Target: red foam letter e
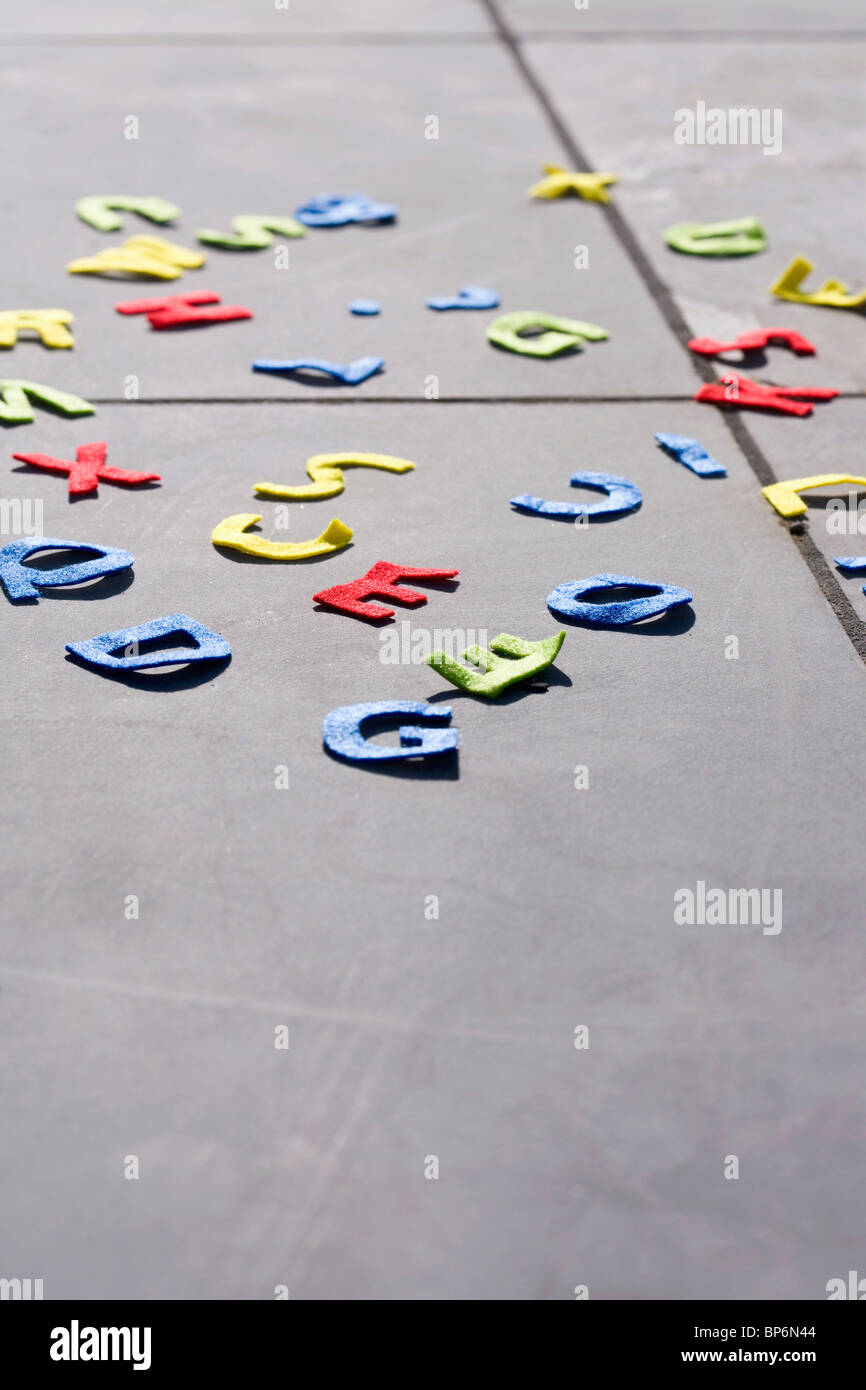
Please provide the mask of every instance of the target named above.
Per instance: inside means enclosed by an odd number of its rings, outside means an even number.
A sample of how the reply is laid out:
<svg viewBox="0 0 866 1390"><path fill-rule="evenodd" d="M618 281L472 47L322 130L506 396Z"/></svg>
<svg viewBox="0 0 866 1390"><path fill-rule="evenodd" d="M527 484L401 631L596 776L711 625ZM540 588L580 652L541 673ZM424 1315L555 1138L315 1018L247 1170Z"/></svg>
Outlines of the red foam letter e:
<svg viewBox="0 0 866 1390"><path fill-rule="evenodd" d="M459 572L452 569L414 568L378 561L364 575L348 584L334 586L313 595L313 600L348 615L374 621L386 619L394 616L394 610L379 604L367 604L365 600L372 597L387 598L408 606L417 606L427 602L427 596L414 590L397 587L402 579L448 580L454 578Z"/></svg>

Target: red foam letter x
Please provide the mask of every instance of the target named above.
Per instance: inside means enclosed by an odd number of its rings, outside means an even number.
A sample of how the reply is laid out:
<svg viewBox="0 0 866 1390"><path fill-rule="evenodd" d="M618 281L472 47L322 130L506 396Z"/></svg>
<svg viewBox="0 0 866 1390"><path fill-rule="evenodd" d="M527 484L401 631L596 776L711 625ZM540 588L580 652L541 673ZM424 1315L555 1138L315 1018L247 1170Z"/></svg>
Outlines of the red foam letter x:
<svg viewBox="0 0 866 1390"><path fill-rule="evenodd" d="M197 305L220 305L220 295L213 292L199 291L185 294L122 302L115 305L116 311L125 314L145 313L151 326L158 330L194 324L202 324L252 318L251 311L240 306L224 306L201 309L190 307Z"/></svg>
<svg viewBox="0 0 866 1390"><path fill-rule="evenodd" d="M427 602L427 596L416 591L396 587L402 579L448 580L457 575L459 571L451 569L415 568L378 561L361 577L348 584L334 586L312 595L315 601L351 616L373 621L383 620L394 616L394 610L379 604L367 604L363 601L371 597L387 598L408 606L418 606Z"/></svg>
<svg viewBox="0 0 866 1390"><path fill-rule="evenodd" d="M162 480L156 473L130 471L106 465L107 444L103 442L93 442L77 447L75 461L60 459L43 454L13 454L13 458L33 466L69 476L69 497L96 491L99 481L133 485Z"/></svg>
<svg viewBox="0 0 866 1390"><path fill-rule="evenodd" d="M812 404L800 404L800 400L828 400L838 396L838 391L834 389L799 387L776 387L760 385L732 371L716 382L703 385L695 395L694 400L736 407L751 407L799 416L806 416L812 413Z"/></svg>

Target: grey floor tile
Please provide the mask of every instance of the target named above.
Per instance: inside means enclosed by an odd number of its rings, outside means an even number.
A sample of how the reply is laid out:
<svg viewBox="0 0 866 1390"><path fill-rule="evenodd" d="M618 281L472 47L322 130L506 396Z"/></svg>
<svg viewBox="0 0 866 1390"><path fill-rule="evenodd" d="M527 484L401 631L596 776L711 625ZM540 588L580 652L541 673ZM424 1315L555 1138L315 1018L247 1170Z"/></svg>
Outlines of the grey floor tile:
<svg viewBox="0 0 866 1390"><path fill-rule="evenodd" d="M74 66L57 50L15 49L16 86L6 91L7 110L23 141L2 243L14 271L14 307L65 307L76 315L77 348L67 354L24 343L3 357L7 375L30 377L98 399L123 399L130 388L146 398L321 397L322 387L252 373L253 359L310 356L343 362L362 356L384 356L387 369L348 393L363 397L483 396L490 397L686 394L695 389L694 373L626 257L609 235L598 205L537 202L525 196L545 160L562 157L554 136L503 48L458 46L430 49L420 44L395 51L379 47L309 51L120 49L107 65L104 49L77 49ZM130 215L123 233L101 234L75 218L74 205L84 194L106 191L158 194L179 204L183 215L169 236L187 246L201 227L226 228L238 212L292 213L306 198L321 190L364 193L398 204L401 220L393 226L316 230L288 244L288 269L278 268L274 250L246 253L213 250L205 267L168 284L67 275L67 262L154 227ZM484 334L493 312L434 313L425 301L466 284L490 285L501 294L501 310L534 309L596 323L608 330L610 339L558 360L533 360L491 347ZM204 288L254 311L254 320L176 333L153 333L142 319L119 317L112 308L118 301ZM356 297L375 297L383 305L380 318L354 318L347 306ZM428 115L439 119L439 140L424 138ZM123 138L128 115L138 118L138 140ZM588 268L575 269L575 247L587 247Z"/></svg>
<svg viewBox="0 0 866 1390"><path fill-rule="evenodd" d="M725 36L736 30L758 32L773 43L783 42L791 32L805 32L818 39L835 31L866 31L862 7L857 0L838 0L821 8L806 0L733 0L720 6L715 0L652 0L651 5L642 0L494 0L495 8L518 33L556 32L558 37L615 33L618 41L633 36L697 33Z"/></svg>
<svg viewBox="0 0 866 1390"><path fill-rule="evenodd" d="M697 336L732 337L752 327L780 324L800 331L815 343L819 356L798 361L786 352L773 352L771 369L760 374L781 384L816 384L856 390L864 389L863 318L861 313L790 304L769 294L769 288L795 256L804 255L815 264L809 290L828 278L842 279L858 290L866 286L857 190L863 179L863 152L858 133L864 117L861 44L824 44L792 49L789 63L770 62L762 44L718 42L653 46L651 66L640 47L616 42L594 44L589 65L575 46L540 42L526 48L533 69L548 90L592 167L620 173L615 200ZM760 146L680 145L674 142L675 111L694 108L699 100L709 108L751 107L782 111L780 154L766 156ZM753 256L717 259L679 254L663 242L664 228L682 221L713 222L743 216L757 216L768 233L768 250Z"/></svg>
<svg viewBox="0 0 866 1390"><path fill-rule="evenodd" d="M75 312L76 348L67 354L24 342L3 355L4 373L73 390L96 401L96 416L0 429L0 545L34 524L51 536L132 550L133 578L0 607L5 658L0 707L8 780L0 858L4 889L0 1014L4 1043L2 1273L43 1277L46 1297L271 1299L283 1284L295 1299L570 1299L579 1283L595 1298L823 1299L827 1280L859 1265L863 1250L862 857L849 827L865 776L856 731L862 697L863 578L837 576L831 557L860 551L860 529L833 535L821 498L859 492L825 488L793 530L763 499L756 470L781 478L835 471L859 475L863 400L841 397L802 421L693 403L699 373L664 317L666 286L692 332L720 336L781 322L814 339L816 359L770 348L759 379L863 391L862 316L781 304L765 291L794 253L811 256L817 275L864 283L859 207L862 44L840 37L864 26L860 7L760 0L749 5L482 0L155 4L136 11L80 0L64 7L0 8L5 120L17 144L3 228L6 307L63 306ZM396 227L309 233L279 271L273 252L217 253L166 291L212 288L255 311L253 321L166 335L114 314L116 301L160 293L158 285L67 277L67 260L115 241L75 220L75 199L101 189L163 194L183 207L174 240L254 210L285 212L323 188L366 192L400 205ZM572 626L546 686L488 704L456 691L416 658L419 644L505 631L536 639L557 630L545 598L556 584L606 571L689 587L692 609L637 630L614 632ZM321 717L337 705L392 697L450 704L462 744L456 763L381 773L341 764L322 750ZM182 610L230 640L232 663L198 681L108 680L64 658L65 643ZM424 299L470 282L495 285L506 309L535 308L604 324L611 340L555 362L497 353L483 337L491 314L433 315ZM314 591L358 576L378 559L460 569L459 584L381 630L314 606ZM697 101L783 109L783 152L675 146L672 113ZM575 469L625 474L644 494L637 513L588 528L516 513L508 500L520 492L567 500ZM240 510L262 514L261 535L303 541L336 516L355 528L352 546L320 562L281 565L214 549L213 525ZM161 473L161 487L68 502L65 480L17 465L12 451L60 455L104 439L111 464ZM405 476L352 469L338 498L288 507L254 496L255 481L302 482L310 454L359 449L415 459ZM767 253L718 263L677 256L661 240L669 222L747 214L768 226ZM525 192L546 161L572 162L554 127L557 112L593 167L617 169L616 216L583 201L531 202ZM387 372L348 392L252 375L252 357L308 354L345 360L373 352L387 358ZM674 894L698 886L779 891L768 926L680 926ZM701 480L655 447L656 430L697 436L729 472ZM535 92L495 28L500 18L523 35ZM347 304L360 295L382 301L380 319L352 319ZM740 1182L722 1176L729 1154L740 1158Z"/></svg>
<svg viewBox="0 0 866 1390"><path fill-rule="evenodd" d="M862 441L866 420L866 403L856 399L841 399L815 409L821 412L821 419L790 420L755 414L749 420L750 432L772 464L779 480L805 478L829 473L864 478ZM866 485L832 485L805 492L802 498L808 505L808 512L796 521L797 528L802 523L836 575L841 589L861 621L866 621L866 596L862 592L866 574L845 573L835 566L834 557L866 556ZM785 423L794 427L782 429Z"/></svg>
<svg viewBox="0 0 866 1390"><path fill-rule="evenodd" d="M822 1297L826 1279L856 1264L864 1233L855 1191L866 1141L858 1047L860 854L848 828L865 769L855 739L864 669L716 410L690 403L435 406L104 407L92 421L50 419L3 435L60 455L94 436L107 439L113 462L161 471L163 487L141 494L101 485L99 498L68 504L62 479L8 470L6 499L42 499L49 533L132 548L137 563L130 587L0 608L6 657L0 706L8 766L24 767L3 835L6 931L0 975L6 1024L4 1258L46 1278L46 1296L269 1297L283 1283L295 1298L569 1298L579 1282L595 1297ZM313 607L315 589L355 577L377 558L460 568L460 585L410 616L410 630L483 628L539 638L557 628L544 602L554 584L607 570L689 586L695 619L629 633L570 628L549 688L490 706L459 694L421 664L386 665L378 631ZM340 498L291 509L289 538L303 539L335 514L356 528L352 548L318 564L284 565L231 559L209 543L213 524L237 510L263 511L263 534L274 535L275 504L254 502L251 483L266 475L298 480L310 453L359 447L411 457L419 466L404 477L353 471ZM341 703L446 696L462 738L457 778L377 775L330 760L320 747L321 716ZM232 642L232 663L205 684L168 691L129 688L64 660L64 642L184 609ZM521 491L568 498L567 477L580 466L624 473L644 490L637 514L588 529L514 513L507 499ZM783 930L675 925L674 892L697 884L782 890ZM727 479L701 481L654 447L656 429L697 435L730 470ZM735 1152L745 1180L725 1183L721 1168ZM290 1052L273 1050L273 1029L290 1025ZM138 1183L122 1179L128 1154L142 1164ZM578 1024L590 1027L590 1050L573 1049ZM427 1156L439 1157L440 1181L424 1181ZM63 1134L63 1182L56 1181L56 1135ZM139 920L123 916L129 895L139 898Z"/></svg>
<svg viewBox="0 0 866 1390"><path fill-rule="evenodd" d="M71 0L63 5L25 8L4 0L0 8L0 38L19 34L48 36L181 35L196 39L225 35L265 35L280 42L315 34L350 39L360 37L379 38L404 34L490 33L491 25L481 0L412 0L411 5L394 0L254 0L153 0L145 6L120 7L108 0Z"/></svg>

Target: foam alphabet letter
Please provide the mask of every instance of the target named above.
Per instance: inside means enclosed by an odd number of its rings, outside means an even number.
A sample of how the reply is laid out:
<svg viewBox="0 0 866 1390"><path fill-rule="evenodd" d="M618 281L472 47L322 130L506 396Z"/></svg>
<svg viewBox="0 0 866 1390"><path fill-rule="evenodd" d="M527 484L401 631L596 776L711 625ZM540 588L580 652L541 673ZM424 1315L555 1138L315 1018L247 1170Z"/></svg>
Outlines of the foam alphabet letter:
<svg viewBox="0 0 866 1390"><path fill-rule="evenodd" d="M849 557L834 557L834 563L841 569L849 573L857 573L866 570L866 556L853 556Z"/></svg>
<svg viewBox="0 0 866 1390"><path fill-rule="evenodd" d="M440 311L460 309L489 309L498 307L500 301L499 296L495 290L477 286L465 286L458 289L455 295L427 299L427 307Z"/></svg>
<svg viewBox="0 0 866 1390"><path fill-rule="evenodd" d="M829 400L839 395L836 389L800 387L778 387L761 385L734 372L730 372L716 382L703 385L695 394L694 400L737 408L757 408L802 417L812 414L813 405L800 402L814 400Z"/></svg>
<svg viewBox="0 0 866 1390"><path fill-rule="evenodd" d="M162 330L181 326L185 327L196 324L206 324L252 318L252 312L244 307L220 305L220 294L208 291L200 291L186 294L121 302L115 305L116 312L126 315L145 313L152 329ZM220 306L207 308L193 307L203 305Z"/></svg>
<svg viewBox="0 0 866 1390"><path fill-rule="evenodd" d="M300 500L329 498L340 494L345 486L342 471L343 467L369 467L399 473L413 470L415 466L411 461L394 456L380 454L355 452L315 455L307 460L306 470L313 483L291 487L265 482L254 484L256 494L274 498Z"/></svg>
<svg viewBox="0 0 866 1390"><path fill-rule="evenodd" d="M32 422L34 417L30 399L46 407L67 416L81 416L94 414L94 407L81 397L36 383L18 379L2 379L0 386L0 421L16 424Z"/></svg>
<svg viewBox="0 0 866 1390"><path fill-rule="evenodd" d="M462 654L464 659L481 670L471 670L442 650L435 650L426 659L428 664L448 681L472 694L495 698L511 685L528 679L552 664L560 649L566 634L561 630L553 637L536 642L532 642L506 634L500 634L491 640L488 649L475 645L469 647Z"/></svg>
<svg viewBox="0 0 866 1390"><path fill-rule="evenodd" d="M184 269L199 268L207 260L204 254L158 238L149 236L134 236L121 245L108 247L93 256L76 259L67 265L67 272L74 274L112 275L116 273L167 280L178 279Z"/></svg>
<svg viewBox="0 0 866 1390"><path fill-rule="evenodd" d="M16 540L6 545L0 552L0 580L10 600L14 602L39 598L38 589L75 585L132 567L135 558L129 552L112 547L43 537ZM60 568L41 570L23 565L29 556L44 551L99 551L99 557Z"/></svg>
<svg viewBox="0 0 866 1390"><path fill-rule="evenodd" d="M825 307L844 308L858 308L866 303L866 288L858 292L854 291L843 281L829 279L812 292L803 291L801 287L803 280L813 271L813 264L805 257L796 257L768 291L775 296L788 301Z"/></svg>
<svg viewBox="0 0 866 1390"><path fill-rule="evenodd" d="M522 495L511 499L511 505L517 509L549 517L610 516L626 513L640 506L642 499L641 492L635 484L626 479L614 475L591 472L577 472L570 478L570 485L574 487L581 486L607 494L607 500L596 504L581 504L565 502L553 502L529 495Z"/></svg>
<svg viewBox="0 0 866 1390"><path fill-rule="evenodd" d="M80 660L96 667L123 672L196 662L224 660L232 654L229 643L206 627L183 614L172 614L137 626L105 633L88 640L66 644L66 650ZM193 646L174 646L143 654L139 652L139 645L156 640L185 635L192 640ZM130 655L118 656L113 653L129 647L133 649Z"/></svg>
<svg viewBox="0 0 866 1390"><path fill-rule="evenodd" d="M314 601L348 615L371 621L381 621L394 616L394 610L379 604L369 604L364 601L371 597L384 598L410 606L424 605L427 601L427 595L416 591L398 587L403 579L421 579L429 581L450 580L458 574L458 570L408 567L384 562L377 562L361 577L348 584L334 586L313 594Z"/></svg>
<svg viewBox="0 0 866 1390"><path fill-rule="evenodd" d="M684 253L705 256L731 256L751 254L761 251L766 248L766 233L756 218L746 217L713 224L692 222L683 222L669 226L664 233L664 239L671 248Z"/></svg>
<svg viewBox="0 0 866 1390"><path fill-rule="evenodd" d="M160 475L148 472L139 472L121 469L105 464L107 445L103 442L94 442L77 447L75 461L61 459L38 453L31 454L15 453L12 457L26 464L69 476L69 498L96 491L100 480L130 486L161 481Z"/></svg>
<svg viewBox="0 0 866 1390"><path fill-rule="evenodd" d="M688 345L691 351L706 356L716 356L729 351L740 350L744 353L756 352L765 348L772 342L788 348L798 355L814 355L816 351L815 346L797 332L782 328L768 328L744 332L730 342L724 343L711 338L695 338L689 341Z"/></svg>
<svg viewBox="0 0 866 1390"><path fill-rule="evenodd" d="M764 488L761 492L780 515L788 519L803 514L807 511L807 504L801 500L798 493L826 486L838 486L847 484L866 487L866 478L839 474L823 474L777 482Z"/></svg>
<svg viewBox="0 0 866 1390"><path fill-rule="evenodd" d="M599 341L608 337L607 331L595 325L531 310L518 311L503 315L487 327L486 334L490 342L502 348L524 355L547 358L579 346L586 340ZM540 328L552 330L535 337L522 337L525 332Z"/></svg>
<svg viewBox="0 0 866 1390"><path fill-rule="evenodd" d="M330 712L323 721L322 735L325 746L335 755L353 761L379 761L433 756L457 751L458 735L457 729L427 728L418 725L401 725L398 729L400 747L369 743L362 732L362 726L369 720L409 715L433 725L444 725L450 721L452 713L450 707L419 702L394 700L364 703L339 708Z"/></svg>
<svg viewBox="0 0 866 1390"><path fill-rule="evenodd" d="M0 312L0 348L12 348L17 341L18 335L23 332L35 332L46 347L57 349L70 348L74 346L74 339L67 326L73 322L73 315L68 311L57 309L38 309L36 310L16 310Z"/></svg>
<svg viewBox="0 0 866 1390"><path fill-rule="evenodd" d="M122 229L123 221L113 210L133 212L153 222L167 224L179 216L181 209L160 197L140 197L121 195L95 195L82 198L77 202L75 210L79 218L99 230L109 232Z"/></svg>
<svg viewBox="0 0 866 1390"><path fill-rule="evenodd" d="M690 603L693 595L687 590L676 586L646 581L629 576L602 573L584 580L565 583L556 587L547 598L548 608L560 618L576 620L599 626L616 627L629 625L660 614L672 608ZM580 601L580 595L607 588L633 588L653 591L648 595L603 604Z"/></svg>
<svg viewBox="0 0 866 1390"><path fill-rule="evenodd" d="M265 537L246 535L247 529L261 520L261 516L257 514L236 514L219 523L212 533L211 539L214 546L236 549L244 553L269 559L289 561L307 559L339 550L347 546L353 535L353 530L336 518L332 519L327 528L315 539L298 543L269 541Z"/></svg>
<svg viewBox="0 0 866 1390"><path fill-rule="evenodd" d="M706 477L727 476L726 468L709 455L704 446L696 439L672 434L657 432L654 437L664 451L698 475Z"/></svg>
<svg viewBox="0 0 866 1390"><path fill-rule="evenodd" d="M397 217L397 206L377 202L362 195L351 195L347 196L320 194L310 199L295 211L298 221L309 227L330 227L346 225L350 223L392 223Z"/></svg>
<svg viewBox="0 0 866 1390"><path fill-rule="evenodd" d="M321 373L345 384L352 385L358 384L381 370L385 365L385 359L378 357L362 357L344 365L321 359L306 358L285 360L256 359L252 365L254 371L290 376L296 374L307 372Z"/></svg>
<svg viewBox="0 0 866 1390"><path fill-rule="evenodd" d="M294 219L263 215L239 215L232 219L233 234L210 229L200 230L196 237L202 243L228 249L264 249L270 245L274 234L284 237L294 238L306 235L304 227Z"/></svg>
<svg viewBox="0 0 866 1390"><path fill-rule="evenodd" d="M543 166L546 177L526 190L529 197L536 198L553 199L572 192L583 199L605 203L611 201L606 186L618 181L618 174L607 172L573 172L555 164L547 164Z"/></svg>

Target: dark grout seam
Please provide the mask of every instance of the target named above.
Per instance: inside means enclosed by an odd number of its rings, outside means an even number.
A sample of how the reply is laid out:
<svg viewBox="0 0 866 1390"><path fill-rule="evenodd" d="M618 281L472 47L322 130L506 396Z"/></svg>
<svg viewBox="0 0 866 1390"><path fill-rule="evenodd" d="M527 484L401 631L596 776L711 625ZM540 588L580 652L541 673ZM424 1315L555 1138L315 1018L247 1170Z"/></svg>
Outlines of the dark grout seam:
<svg viewBox="0 0 866 1390"><path fill-rule="evenodd" d="M631 261L668 326L680 344L698 377L704 382L716 380L716 372L710 362L690 352L687 344L693 335L668 286L659 276L616 203L612 202L600 206L614 235ZM480 0L495 25L519 72L535 97L575 169L590 170L593 166L577 142L524 55L520 40L500 14L498 0ZM834 573L814 541L801 526L790 532L814 578L860 658L866 663L866 625L857 615ZM734 441L763 488L777 481L773 468L738 412L722 411L722 415Z"/></svg>
<svg viewBox="0 0 866 1390"><path fill-rule="evenodd" d="M336 47L411 45L453 45L457 43L498 44L499 36L495 33L468 31L464 33L441 32L417 33L335 33L295 32L283 33L275 31L258 33L154 33L104 34L92 33L18 34L0 35L0 47L285 47L294 45Z"/></svg>
<svg viewBox="0 0 866 1390"><path fill-rule="evenodd" d="M866 29L840 30L759 30L719 28L715 30L704 29L700 30L598 30L581 32L577 29L563 30L520 30L519 42L563 41L615 43L628 42L734 42L811 43L816 41L845 43L866 41Z"/></svg>
<svg viewBox="0 0 866 1390"><path fill-rule="evenodd" d="M533 395L456 395L429 400L425 397L404 395L368 397L328 394L314 396L233 396L125 398L88 396L93 405L115 407L191 405L201 406L246 405L290 407L300 405L343 406L356 405L439 406L471 404L576 406L599 404L635 404L686 403L694 400L694 396L686 393L640 393ZM751 446L751 435L738 433L743 420L732 410L726 416L729 427L739 440L746 438ZM866 399L865 392L839 392L839 399ZM761 478L763 487L776 480L767 466ZM761 454L762 464L752 464L756 472L767 463Z"/></svg>
<svg viewBox="0 0 866 1390"><path fill-rule="evenodd" d="M88 396L90 403L99 406L152 406L197 405L203 406L242 405L292 407L302 405L329 406L377 405L434 407L439 406L471 404L488 405L570 405L601 404L682 403L694 400L689 394L604 394L576 396L502 396L492 395L443 397L432 401L420 396L387 396L369 397L357 396L261 397L244 396L192 397L155 397L130 400L124 398Z"/></svg>
<svg viewBox="0 0 866 1390"><path fill-rule="evenodd" d="M274 30L269 32L214 33L155 33L139 32L108 34L96 33L32 33L0 34L0 47L181 47L267 47L292 45L338 47L480 44L498 44L502 35L497 32L469 31L336 33L300 31L285 33ZM538 30L521 30L518 41L524 43L562 42L585 43L674 43L763 42L801 44L866 42L866 30L753 30L745 29L689 30L623 30L542 29Z"/></svg>

